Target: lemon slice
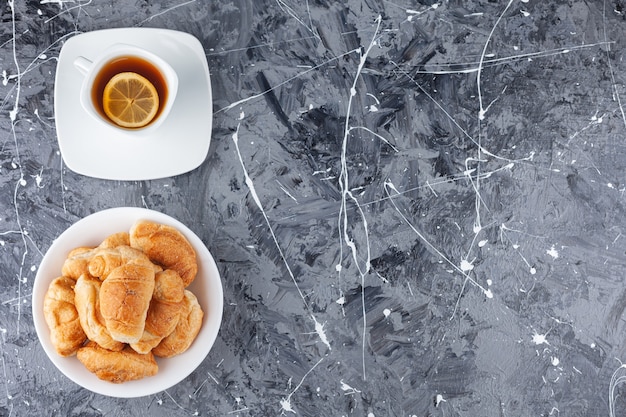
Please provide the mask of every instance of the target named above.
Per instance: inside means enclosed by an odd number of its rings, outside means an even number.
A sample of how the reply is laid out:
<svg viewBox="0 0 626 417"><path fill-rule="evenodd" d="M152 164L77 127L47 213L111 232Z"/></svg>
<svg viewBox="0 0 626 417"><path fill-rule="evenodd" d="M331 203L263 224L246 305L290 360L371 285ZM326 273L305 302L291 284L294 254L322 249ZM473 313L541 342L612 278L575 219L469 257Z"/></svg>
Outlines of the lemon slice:
<svg viewBox="0 0 626 417"><path fill-rule="evenodd" d="M138 128L143 127L150 123L156 115L159 107L159 99L157 91L153 84L146 78L134 72L125 72L117 74L111 78L104 88L102 102L104 112L112 121L120 126L128 128Z"/></svg>

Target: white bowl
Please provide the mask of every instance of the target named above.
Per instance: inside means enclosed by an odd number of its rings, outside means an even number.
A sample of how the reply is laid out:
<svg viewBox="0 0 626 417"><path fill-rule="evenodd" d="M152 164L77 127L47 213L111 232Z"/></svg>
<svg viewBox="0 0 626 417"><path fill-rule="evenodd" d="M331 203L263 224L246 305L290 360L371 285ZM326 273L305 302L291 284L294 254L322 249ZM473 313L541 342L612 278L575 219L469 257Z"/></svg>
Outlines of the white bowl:
<svg viewBox="0 0 626 417"><path fill-rule="evenodd" d="M49 358L59 370L71 380L90 391L108 396L130 398L150 395L167 389L177 384L193 372L203 361L214 344L221 323L223 307L223 291L219 272L212 256L200 238L178 220L159 212L140 208L123 207L101 211L88 216L75 223L59 236L52 244L42 260L34 282L32 297L33 320L39 340ZM106 237L116 232L127 231L140 218L176 227L188 240L196 251L199 266L197 277L188 288L195 294L204 312L203 325L196 339L187 351L172 358L157 358L159 372L154 376L118 384L102 381L84 367L75 356L62 357L57 354L50 340L48 327L43 316L44 297L51 281L61 275L62 265L71 249L81 246L96 246Z"/></svg>

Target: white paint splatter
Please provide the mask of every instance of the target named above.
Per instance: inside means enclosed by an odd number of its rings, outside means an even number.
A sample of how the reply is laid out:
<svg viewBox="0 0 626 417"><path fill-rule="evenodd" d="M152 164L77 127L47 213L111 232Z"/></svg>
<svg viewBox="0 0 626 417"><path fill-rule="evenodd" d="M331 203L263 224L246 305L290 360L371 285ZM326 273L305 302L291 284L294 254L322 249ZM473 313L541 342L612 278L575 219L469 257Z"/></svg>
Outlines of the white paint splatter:
<svg viewBox="0 0 626 417"><path fill-rule="evenodd" d="M347 384L342 380L340 381L341 385L341 388L346 394L347 395L358 393L362 392L361 391L354 388Z"/></svg>
<svg viewBox="0 0 626 417"><path fill-rule="evenodd" d="M551 361L552 366L557 367L560 363L560 362L559 358L555 357L553 357L552 356Z"/></svg>
<svg viewBox="0 0 626 417"><path fill-rule="evenodd" d="M559 257L559 253L555 248L553 245L549 250L548 250L545 252L553 258L553 259L557 259Z"/></svg>
<svg viewBox="0 0 626 417"><path fill-rule="evenodd" d="M296 391L301 387L304 381L313 370L322 362L324 358L320 358L313 366L302 378L298 385L292 390L286 398L281 399L279 403L284 411L289 412L296 414L296 412L293 408L291 404L291 398ZM291 386L291 377L288 382L288 385Z"/></svg>
<svg viewBox="0 0 626 417"><path fill-rule="evenodd" d="M41 0L40 3L41 4L56 4L60 7L64 6L63 5L63 3L72 2L74 1L72 0Z"/></svg>
<svg viewBox="0 0 626 417"><path fill-rule="evenodd" d="M441 394L437 394L435 400L435 406L438 407L443 402L447 402Z"/></svg>
<svg viewBox="0 0 626 417"><path fill-rule="evenodd" d="M36 186L39 188L43 188L42 182L43 180L42 174L43 172L43 167L42 167L39 174L32 176L35 180Z"/></svg>
<svg viewBox="0 0 626 417"><path fill-rule="evenodd" d="M331 350L331 346L325 333L323 325L317 321L317 320L313 315L311 316L315 323L315 328L316 332L321 340L327 347L330 351Z"/></svg>
<svg viewBox="0 0 626 417"><path fill-rule="evenodd" d="M383 311L383 313L385 317L389 317L390 313L391 315L391 310L387 308L386 307Z"/></svg>
<svg viewBox="0 0 626 417"><path fill-rule="evenodd" d="M340 248L339 259L343 259L343 245L349 248L354 262L361 278L361 288L365 289L365 277L370 271L371 252L367 219L359 201L350 188L347 149L348 151L348 142L352 128L350 124L353 100L357 93L356 89L370 52L376 44L376 39L380 30L382 19L380 14L376 19L376 29L368 47L363 52L359 50L360 58L350 90L350 97L347 104L341 150L341 171L339 177L339 186L341 193L341 201L338 216ZM351 233L352 225L348 218L348 201L354 202L361 220L365 254L359 254ZM362 289L361 298L361 304L363 321L362 326L362 365L363 378L366 379L365 353L366 349L367 325L364 297L364 292ZM359 264L364 260L363 267Z"/></svg>
<svg viewBox="0 0 626 417"><path fill-rule="evenodd" d="M615 389L620 385L626 382L626 376L624 375L626 367L626 364L621 364L619 368L615 370L611 378L609 386L609 417L615 417Z"/></svg>
<svg viewBox="0 0 626 417"><path fill-rule="evenodd" d="M470 271L474 269L474 265L472 263L465 259L464 258L461 262L460 267L462 271L466 272Z"/></svg>
<svg viewBox="0 0 626 417"><path fill-rule="evenodd" d="M283 410L283 411L290 412L296 414L296 411L292 408L291 403L291 396L288 397L281 400L280 399L280 404Z"/></svg>
<svg viewBox="0 0 626 417"><path fill-rule="evenodd" d="M537 345L545 344L549 345L548 341L547 340L547 334L539 334L535 331L532 337L532 342Z"/></svg>

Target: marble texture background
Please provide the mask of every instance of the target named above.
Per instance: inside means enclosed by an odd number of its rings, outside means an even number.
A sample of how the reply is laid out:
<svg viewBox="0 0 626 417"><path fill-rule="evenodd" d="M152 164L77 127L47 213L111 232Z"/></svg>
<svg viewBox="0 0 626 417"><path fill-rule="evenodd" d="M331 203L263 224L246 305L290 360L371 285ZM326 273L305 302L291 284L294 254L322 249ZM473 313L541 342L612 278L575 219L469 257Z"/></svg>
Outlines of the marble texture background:
<svg viewBox="0 0 626 417"><path fill-rule="evenodd" d="M452 0L254 0L11 0L0 6L0 416L407 416L620 416L626 412L625 270L626 61L626 3L622 1ZM182 383L156 395L134 399L114 399L81 389L57 371L41 349L33 327L30 295L39 263L54 239L75 221L93 212L119 206L147 207L174 216L198 234L216 258L225 290L224 318L218 341L202 365ZM212 78L214 116L210 152L202 166L178 177L136 182L108 181L81 176L65 167L55 136L54 83L57 59L65 41L79 33L115 27L155 27L185 31L197 37L204 47Z"/></svg>

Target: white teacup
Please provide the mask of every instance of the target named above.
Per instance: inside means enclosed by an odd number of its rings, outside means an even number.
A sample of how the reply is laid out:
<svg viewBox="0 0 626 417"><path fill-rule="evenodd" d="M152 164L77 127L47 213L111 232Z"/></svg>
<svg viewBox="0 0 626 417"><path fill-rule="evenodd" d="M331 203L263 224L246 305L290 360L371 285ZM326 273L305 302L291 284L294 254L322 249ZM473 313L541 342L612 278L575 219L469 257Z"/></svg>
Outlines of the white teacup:
<svg viewBox="0 0 626 417"><path fill-rule="evenodd" d="M104 124L132 133L140 134L147 133L156 129L161 125L171 111L178 90L178 77L174 69L163 59L151 52L136 46L118 43L108 48L92 60L80 55L74 62L74 66L84 75L80 96L81 105L89 115ZM159 109L153 120L145 126L140 128L125 128L115 123L107 117L102 107L102 92L107 82L116 74L130 71L142 75L154 84L159 94Z"/></svg>

